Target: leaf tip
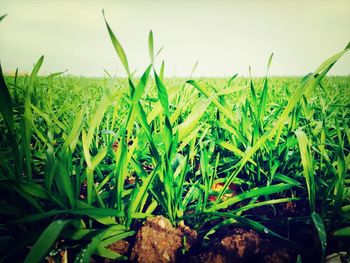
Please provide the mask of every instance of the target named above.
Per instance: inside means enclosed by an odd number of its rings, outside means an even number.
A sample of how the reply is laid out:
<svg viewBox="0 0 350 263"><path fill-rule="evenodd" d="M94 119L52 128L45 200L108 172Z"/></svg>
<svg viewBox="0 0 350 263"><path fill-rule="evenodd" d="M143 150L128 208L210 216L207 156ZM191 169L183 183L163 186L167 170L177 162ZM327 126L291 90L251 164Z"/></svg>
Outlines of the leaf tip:
<svg viewBox="0 0 350 263"><path fill-rule="evenodd" d="M350 40L345 48L346 49L350 49Z"/></svg>

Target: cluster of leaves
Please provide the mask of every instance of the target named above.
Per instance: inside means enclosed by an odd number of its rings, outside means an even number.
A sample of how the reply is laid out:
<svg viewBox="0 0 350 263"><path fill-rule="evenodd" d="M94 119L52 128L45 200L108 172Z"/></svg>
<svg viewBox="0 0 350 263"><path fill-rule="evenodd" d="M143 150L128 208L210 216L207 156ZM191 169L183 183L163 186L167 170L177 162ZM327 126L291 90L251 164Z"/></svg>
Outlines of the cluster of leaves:
<svg viewBox="0 0 350 263"><path fill-rule="evenodd" d="M188 80L178 84L164 78L164 64L157 70L152 31L148 39L150 63L138 80L131 73L125 51L105 19L108 32L117 54L128 76L126 80L89 80L89 86L55 73L47 77L37 77L44 58L39 59L29 77L21 78L16 75L6 82L1 72L0 84L1 138L0 147L1 229L1 261L18 260L19 255L25 255L26 262L38 262L56 249L68 249L70 258L87 263L93 254L112 259L123 259L122 255L107 249L110 244L134 235L139 223L149 216L159 214L166 216L175 226L184 222L208 238L220 227L234 224L246 226L284 241L306 254L300 246L280 230L285 226L285 218L273 219L253 212L260 207L275 211L278 204L305 200L308 204L308 213L299 218L292 218L318 237L312 246L317 257L324 258L328 240L332 238L349 238L350 222L349 177L350 159L349 146L350 142L348 101L342 101L336 92L328 93L329 88L336 80L321 81L337 60L348 51L349 47L325 61L315 72L306 76L298 85L270 80L267 76L261 80L238 80L235 75L225 83L218 81ZM210 222L220 220L219 224L213 226ZM267 71L272 59L272 55L268 62Z"/></svg>

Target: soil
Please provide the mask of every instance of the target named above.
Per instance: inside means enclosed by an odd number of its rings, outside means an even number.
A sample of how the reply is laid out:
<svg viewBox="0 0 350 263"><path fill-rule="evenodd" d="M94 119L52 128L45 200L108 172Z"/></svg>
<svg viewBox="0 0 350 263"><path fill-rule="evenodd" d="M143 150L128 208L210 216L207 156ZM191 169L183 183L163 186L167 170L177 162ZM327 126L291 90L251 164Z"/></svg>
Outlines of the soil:
<svg viewBox="0 0 350 263"><path fill-rule="evenodd" d="M128 242L124 240L120 240L108 246L108 250L109 249L121 255L127 255L130 246L129 242Z"/></svg>
<svg viewBox="0 0 350 263"><path fill-rule="evenodd" d="M230 230L220 239L206 250L203 247L203 251L197 255L191 255L190 262L206 263L213 262L219 263L230 262L253 262L276 263L284 263L295 262L295 257L292 251L289 251L284 248L274 248L271 243L270 240L262 238L258 233L252 230L247 230L240 228L235 228Z"/></svg>
<svg viewBox="0 0 350 263"><path fill-rule="evenodd" d="M223 228L216 232L206 244L203 243L196 231L189 228L182 223L179 227L175 228L168 219L162 216L149 217L144 224L139 229L135 237L127 241L122 240L113 244L108 248L120 254L127 256L131 262L139 262L143 263L154 262L183 262L206 263L213 262L219 263L230 262L283 263L296 262L297 253L281 245L279 241L274 240L253 230L239 227L231 227ZM301 202L290 202L278 205L274 216L280 217L297 216L301 214L307 213L307 207ZM259 214L263 214L269 217L269 211L265 209L259 208Z"/></svg>
<svg viewBox="0 0 350 263"><path fill-rule="evenodd" d="M200 241L197 232L186 226L182 225L177 228L173 227L168 219L161 216L148 218L145 223L139 230L136 236L134 245L131 251L130 261L135 262L184 262L205 263L214 262L218 263L231 262L253 262L276 263L284 263L295 262L297 256L293 252L276 244L272 244L271 240L263 237L253 230L249 230L241 228L224 229L218 232L216 236L211 239L211 243L204 247ZM129 243L119 243L109 248L125 256L129 248Z"/></svg>
<svg viewBox="0 0 350 263"><path fill-rule="evenodd" d="M161 216L152 217L147 219L145 225L141 227L136 236L136 241L131 253L131 260L135 262L141 262L145 263L152 262L175 262L180 258L181 250L184 251L189 250L191 246L195 241L197 237L197 233L184 226L175 229L171 224L169 220Z"/></svg>

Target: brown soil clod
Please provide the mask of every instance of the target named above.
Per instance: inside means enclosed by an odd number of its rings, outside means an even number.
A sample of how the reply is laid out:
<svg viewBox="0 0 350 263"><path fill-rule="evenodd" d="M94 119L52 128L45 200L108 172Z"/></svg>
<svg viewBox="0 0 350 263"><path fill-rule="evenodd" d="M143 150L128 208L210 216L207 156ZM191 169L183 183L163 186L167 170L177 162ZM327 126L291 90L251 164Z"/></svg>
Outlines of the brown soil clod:
<svg viewBox="0 0 350 263"><path fill-rule="evenodd" d="M241 228L234 228L226 234L215 244L207 251L203 252L196 256L191 258L191 262L200 262L204 263L214 262L218 263L231 262L255 262L278 263L286 263L293 262L291 254L285 249L272 249L270 241L261 237L258 233L253 230L245 230Z"/></svg>
<svg viewBox="0 0 350 263"><path fill-rule="evenodd" d="M128 253L129 247L129 242L128 242L124 240L120 240L108 246L108 250L109 249L121 255L126 255Z"/></svg>
<svg viewBox="0 0 350 263"><path fill-rule="evenodd" d="M140 228L136 236L136 240L131 255L131 260L135 262L175 262L179 254L181 249L188 249L197 237L197 233L185 226L178 228L174 228L171 224L169 220L161 216L155 216L157 217L148 218L144 226ZM185 241L184 243L184 237L186 237Z"/></svg>
<svg viewBox="0 0 350 263"><path fill-rule="evenodd" d="M221 240L218 244L215 245L211 251L206 252L199 255L199 261L202 262L240 262L250 262L250 260L253 260L258 256L265 252L267 246L267 242L261 238L255 231L251 230L245 230L241 228L235 228L227 233Z"/></svg>
<svg viewBox="0 0 350 263"><path fill-rule="evenodd" d="M256 232L252 230L248 231L240 228L234 228L233 233L225 237L221 241L221 246L226 250L228 254L235 257L239 259L248 258L252 257L257 255L263 251L265 246L264 242Z"/></svg>
<svg viewBox="0 0 350 263"><path fill-rule="evenodd" d="M290 252L289 252L285 249L281 249L273 251L272 252L264 256L264 262L269 263L286 263L293 262L292 259Z"/></svg>

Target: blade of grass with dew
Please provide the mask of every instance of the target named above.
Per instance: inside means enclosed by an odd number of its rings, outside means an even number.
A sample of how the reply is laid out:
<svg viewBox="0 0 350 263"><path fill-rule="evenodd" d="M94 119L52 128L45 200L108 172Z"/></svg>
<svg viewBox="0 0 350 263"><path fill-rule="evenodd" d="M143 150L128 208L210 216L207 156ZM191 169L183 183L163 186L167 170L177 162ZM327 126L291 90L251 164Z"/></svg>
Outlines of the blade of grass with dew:
<svg viewBox="0 0 350 263"><path fill-rule="evenodd" d="M327 246L327 236L323 220L318 213L314 212L312 212L311 215L314 225L317 231L318 236L320 241L322 254L322 259L326 258L325 257L326 250Z"/></svg>
<svg viewBox="0 0 350 263"><path fill-rule="evenodd" d="M92 254L96 250L98 246L101 242L103 237L104 232L98 234L91 239L91 242L82 249L81 249L80 253L78 253L74 261L74 263L86 262L90 262Z"/></svg>
<svg viewBox="0 0 350 263"><path fill-rule="evenodd" d="M71 220L56 220L49 225L41 235L34 245L31 249L30 253L27 256L24 262L27 263L41 262L47 254L59 236L61 232L67 224L71 222Z"/></svg>

